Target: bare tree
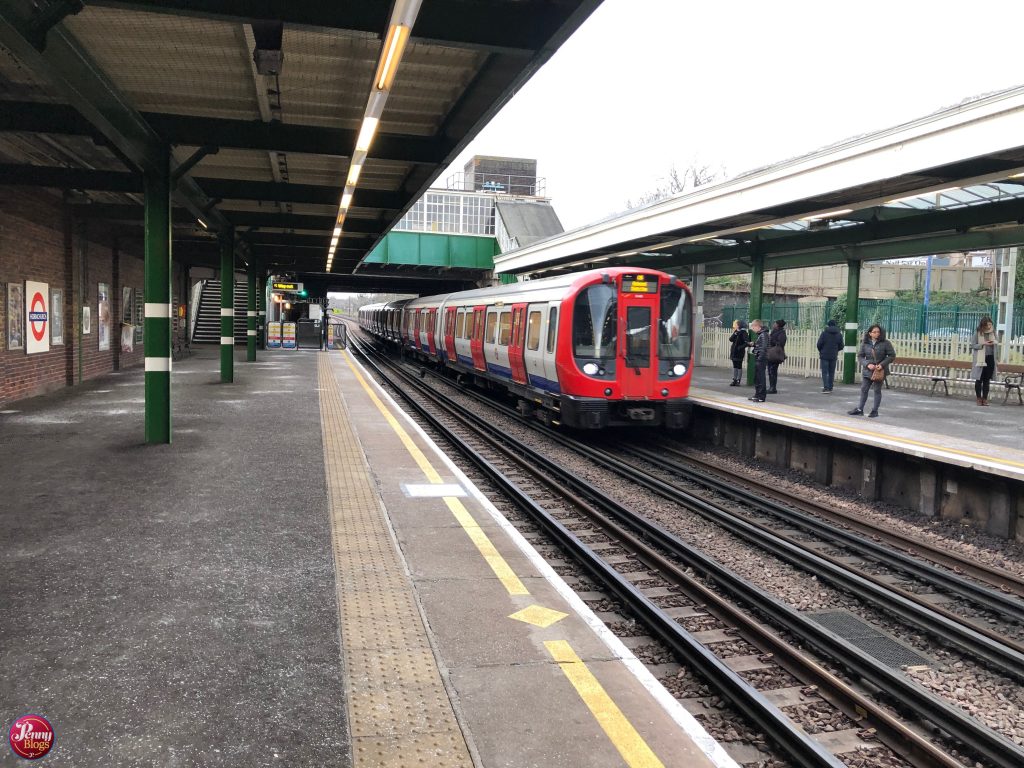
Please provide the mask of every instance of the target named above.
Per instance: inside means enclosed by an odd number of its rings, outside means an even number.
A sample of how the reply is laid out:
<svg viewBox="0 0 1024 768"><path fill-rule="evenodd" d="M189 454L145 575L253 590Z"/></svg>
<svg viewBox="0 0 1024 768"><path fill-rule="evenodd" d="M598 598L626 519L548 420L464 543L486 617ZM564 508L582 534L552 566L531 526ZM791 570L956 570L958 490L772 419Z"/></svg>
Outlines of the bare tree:
<svg viewBox="0 0 1024 768"><path fill-rule="evenodd" d="M687 190L692 189L714 182L725 176L724 168L713 169L710 164L700 164L694 161L680 173L675 164L670 167L664 183L635 199L627 199L626 206L630 209L637 208L674 195Z"/></svg>

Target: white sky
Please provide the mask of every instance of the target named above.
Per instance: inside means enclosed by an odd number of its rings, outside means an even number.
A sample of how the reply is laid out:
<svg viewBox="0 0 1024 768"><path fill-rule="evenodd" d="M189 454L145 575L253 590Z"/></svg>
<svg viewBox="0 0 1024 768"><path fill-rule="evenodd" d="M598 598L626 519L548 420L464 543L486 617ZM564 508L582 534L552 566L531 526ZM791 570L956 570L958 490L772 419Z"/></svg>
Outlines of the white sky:
<svg viewBox="0 0 1024 768"><path fill-rule="evenodd" d="M1023 0L952 1L948 0L864 0L850 4L824 0L607 0L503 109L438 180L438 186L475 154L534 158L565 229L571 229L626 209L626 202L660 185L673 162L680 171L692 164L724 167L726 177L806 153L839 140L900 124L979 94L1024 84L1024 70L1015 51L1024 20Z"/></svg>

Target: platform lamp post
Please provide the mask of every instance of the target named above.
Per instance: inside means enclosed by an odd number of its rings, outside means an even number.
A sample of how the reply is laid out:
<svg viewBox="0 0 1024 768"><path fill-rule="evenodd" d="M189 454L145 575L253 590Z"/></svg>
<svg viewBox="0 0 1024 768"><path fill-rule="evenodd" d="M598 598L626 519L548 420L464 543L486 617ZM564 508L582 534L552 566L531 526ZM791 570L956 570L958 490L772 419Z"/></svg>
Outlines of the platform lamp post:
<svg viewBox="0 0 1024 768"><path fill-rule="evenodd" d="M763 298L764 263L764 254L758 253L753 256L751 267L750 294L748 305L748 330L751 336L751 341L755 341L752 333L749 329L749 322L760 318L762 310ZM747 386L753 385L756 361L752 353L748 353L747 364Z"/></svg>
<svg viewBox="0 0 1024 768"><path fill-rule="evenodd" d="M155 167L144 172L144 290L145 302L143 323L145 364L144 382L145 412L144 422L145 442L151 444L166 444L171 442L171 218L170 149L163 147Z"/></svg>
<svg viewBox="0 0 1024 768"><path fill-rule="evenodd" d="M234 233L232 229L221 235L220 244L221 258L220 262L221 282L221 332L220 336L221 362L221 383L233 383L234 329Z"/></svg>
<svg viewBox="0 0 1024 768"><path fill-rule="evenodd" d="M843 383L849 384L854 383L857 374L856 365L859 326L858 319L859 289L861 264L860 260L847 260L848 272L848 279L845 318L845 339L843 377Z"/></svg>

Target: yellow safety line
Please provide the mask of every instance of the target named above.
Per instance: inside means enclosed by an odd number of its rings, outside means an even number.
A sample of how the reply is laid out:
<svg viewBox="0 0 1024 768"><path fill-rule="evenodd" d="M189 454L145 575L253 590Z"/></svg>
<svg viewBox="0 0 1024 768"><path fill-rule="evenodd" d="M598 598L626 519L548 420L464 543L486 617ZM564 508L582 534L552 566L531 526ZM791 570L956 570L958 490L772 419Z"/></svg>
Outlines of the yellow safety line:
<svg viewBox="0 0 1024 768"><path fill-rule="evenodd" d="M835 423L818 420L804 416L796 416L792 414L764 408L757 408L756 412L774 415L785 419L801 421L819 426L827 427L857 434L876 438L883 437L894 442L910 445L987 461L997 465L1005 464L1024 468L1024 463L1006 459L995 459L990 456L952 448L942 447L927 443L875 431L870 431ZM699 394L699 398L715 403L736 407L741 405L732 401L724 400Z"/></svg>
<svg viewBox="0 0 1024 768"><path fill-rule="evenodd" d="M510 595L530 595L529 591L494 546L490 539L457 497L447 496L443 499L467 535ZM370 387L355 366L346 350L344 356L349 367L363 388L431 483L436 484L444 483L442 478L402 426Z"/></svg>
<svg viewBox="0 0 1024 768"><path fill-rule="evenodd" d="M560 667L622 757L631 768L663 768L663 764L657 757L606 692L598 681L568 643L563 640L544 641L545 647Z"/></svg>

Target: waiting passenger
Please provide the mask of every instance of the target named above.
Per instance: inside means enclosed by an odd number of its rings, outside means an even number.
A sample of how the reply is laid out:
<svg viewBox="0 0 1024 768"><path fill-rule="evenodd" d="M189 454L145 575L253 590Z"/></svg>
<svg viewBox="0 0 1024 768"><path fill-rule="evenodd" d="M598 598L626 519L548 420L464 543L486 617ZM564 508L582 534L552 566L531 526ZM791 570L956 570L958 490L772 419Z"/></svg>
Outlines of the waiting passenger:
<svg viewBox="0 0 1024 768"><path fill-rule="evenodd" d="M847 413L851 415L863 415L869 389L874 388L874 405L868 417L877 417L882 394L882 386L890 364L897 358L893 346L886 338L884 329L879 324L872 324L862 340L857 356L858 364L862 371L862 381L858 406Z"/></svg>
<svg viewBox="0 0 1024 768"><path fill-rule="evenodd" d="M733 370L731 386L740 386L743 361L746 356L749 339L745 321L739 320L734 320L732 326L733 332L729 338L731 345L730 352L730 356L733 366Z"/></svg>
<svg viewBox="0 0 1024 768"><path fill-rule="evenodd" d="M767 356L768 394L777 394L778 366L786 360L785 348L787 337L785 330L786 321L782 319L775 320L774 326L769 335Z"/></svg>
<svg viewBox="0 0 1024 768"><path fill-rule="evenodd" d="M988 401L990 382L996 373L996 361L995 357L996 343L996 336L991 317L985 316L981 320L976 330L971 348L973 352L972 365L972 377L975 381L975 389L978 406L988 406Z"/></svg>
<svg viewBox="0 0 1024 768"><path fill-rule="evenodd" d="M833 391L835 372L839 353L844 349L845 344L842 332L838 328L835 320L829 320L826 327L819 337L817 347L819 353L823 388L821 393L829 393Z"/></svg>
<svg viewBox="0 0 1024 768"><path fill-rule="evenodd" d="M755 360L755 395L748 399L755 402L766 402L766 369L767 365L768 333L761 320L757 319L750 322L750 327L754 340L749 345Z"/></svg>

